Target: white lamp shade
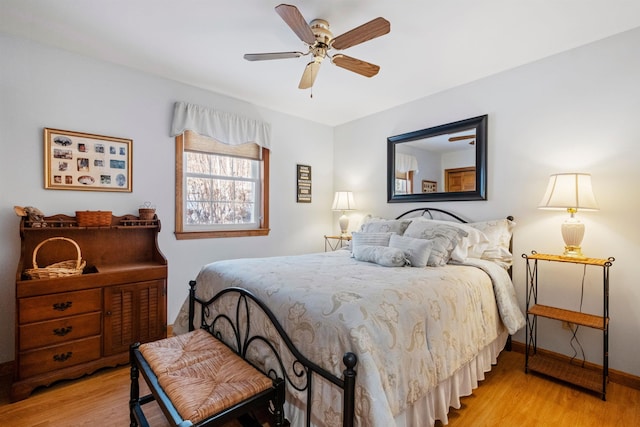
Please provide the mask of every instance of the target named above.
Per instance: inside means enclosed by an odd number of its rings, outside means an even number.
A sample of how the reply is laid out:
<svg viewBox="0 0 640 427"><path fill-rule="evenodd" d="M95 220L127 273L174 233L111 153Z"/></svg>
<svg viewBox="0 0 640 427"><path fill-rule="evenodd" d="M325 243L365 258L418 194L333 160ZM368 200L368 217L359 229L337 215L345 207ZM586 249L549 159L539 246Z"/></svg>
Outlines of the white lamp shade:
<svg viewBox="0 0 640 427"><path fill-rule="evenodd" d="M599 210L598 206L593 193L590 174L576 173L562 173L550 175L548 186L546 192L539 205L540 209L567 209L572 208L578 210Z"/></svg>
<svg viewBox="0 0 640 427"><path fill-rule="evenodd" d="M341 211L352 210L356 209L354 201L353 193L349 191L343 191L339 192L336 192L334 198L333 204L332 206L332 210Z"/></svg>

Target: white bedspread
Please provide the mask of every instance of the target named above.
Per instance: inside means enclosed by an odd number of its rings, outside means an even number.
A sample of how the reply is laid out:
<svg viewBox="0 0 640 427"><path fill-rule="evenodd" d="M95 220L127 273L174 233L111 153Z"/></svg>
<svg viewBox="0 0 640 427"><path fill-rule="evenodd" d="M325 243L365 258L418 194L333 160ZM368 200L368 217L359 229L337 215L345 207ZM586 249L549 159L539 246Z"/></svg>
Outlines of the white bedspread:
<svg viewBox="0 0 640 427"><path fill-rule="evenodd" d="M306 255L221 261L204 266L197 278L197 296L208 299L225 287L234 286L248 289L269 306L301 352L310 359L339 377L343 369L342 356L346 351L352 351L358 356L356 394L356 425L387 427L394 425L394 418L463 366L473 360L479 351L495 341L505 328L512 333L524 326L524 317L517 304L512 283L505 270L488 261L474 260L474 266L456 265L434 268L389 268L354 260L347 250ZM328 426L341 425L341 399L321 384L315 390L322 395L314 405L314 422ZM174 324L174 331L181 334L187 330L187 306L186 301Z"/></svg>

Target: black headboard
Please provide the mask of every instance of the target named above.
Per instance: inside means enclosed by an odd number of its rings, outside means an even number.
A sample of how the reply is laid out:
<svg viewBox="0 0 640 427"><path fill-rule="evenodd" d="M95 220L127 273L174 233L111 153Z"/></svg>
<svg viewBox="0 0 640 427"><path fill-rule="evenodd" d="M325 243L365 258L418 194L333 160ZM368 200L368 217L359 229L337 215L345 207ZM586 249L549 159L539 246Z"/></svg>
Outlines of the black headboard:
<svg viewBox="0 0 640 427"><path fill-rule="evenodd" d="M462 223L467 223L470 222L462 218L457 215L443 209L426 207L427 208L418 208L412 209L403 213L396 217L396 219L400 219L412 213L421 212L420 215L414 215L417 216L427 216L431 219L434 219L433 212L437 212L444 215L454 219ZM512 216L507 216L506 219L513 221L514 217Z"/></svg>
<svg viewBox="0 0 640 427"><path fill-rule="evenodd" d="M421 212L420 215L413 215L416 216L427 216L431 219L434 219L433 212L437 212L454 219L462 223L466 223L468 222L455 214L441 209L435 208L416 208L405 212L396 217L396 219L400 219L412 213Z"/></svg>

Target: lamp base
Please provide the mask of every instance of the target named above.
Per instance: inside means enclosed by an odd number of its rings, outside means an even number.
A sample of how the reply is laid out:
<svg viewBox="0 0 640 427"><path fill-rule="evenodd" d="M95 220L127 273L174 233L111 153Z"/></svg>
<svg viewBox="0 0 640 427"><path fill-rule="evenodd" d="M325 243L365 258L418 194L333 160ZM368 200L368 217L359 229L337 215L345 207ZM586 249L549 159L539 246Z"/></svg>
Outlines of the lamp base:
<svg viewBox="0 0 640 427"><path fill-rule="evenodd" d="M563 257L576 258L585 258L585 257L582 252L580 246L575 246L567 245L569 246L565 246L565 249L563 253Z"/></svg>
<svg viewBox="0 0 640 427"><path fill-rule="evenodd" d="M584 224L574 217L575 211L570 211L571 217L569 218L562 224L561 229L562 234L565 245L563 256L574 258L584 258L580 246L584 236L585 228Z"/></svg>
<svg viewBox="0 0 640 427"><path fill-rule="evenodd" d="M345 238L348 234L348 230L349 218L344 213L344 211L339 219L339 224L341 231L341 236Z"/></svg>

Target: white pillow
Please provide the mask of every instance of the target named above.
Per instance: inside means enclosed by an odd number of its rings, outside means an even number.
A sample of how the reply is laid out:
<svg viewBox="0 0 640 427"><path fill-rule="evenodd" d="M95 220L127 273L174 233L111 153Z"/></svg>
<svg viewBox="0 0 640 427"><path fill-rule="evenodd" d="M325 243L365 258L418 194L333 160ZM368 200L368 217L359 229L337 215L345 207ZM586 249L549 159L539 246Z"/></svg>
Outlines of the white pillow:
<svg viewBox="0 0 640 427"><path fill-rule="evenodd" d="M483 232L489 241L485 249L479 258L490 260L498 263L507 268L512 264L512 255L509 249L515 222L506 219L492 220L466 224Z"/></svg>
<svg viewBox="0 0 640 427"><path fill-rule="evenodd" d="M435 220L421 217L415 219L419 221L428 221L447 225L458 228L466 232L468 235L459 237L458 243L451 253L451 260L462 263L468 258L479 258L489 245L490 240L480 229L473 227L469 224L442 220Z"/></svg>
<svg viewBox="0 0 640 427"><path fill-rule="evenodd" d="M389 232L372 233L358 232L353 232L352 235L351 246L352 254L358 246L388 246L390 236L395 233Z"/></svg>
<svg viewBox="0 0 640 427"><path fill-rule="evenodd" d="M394 235L390 236L389 247L401 249L412 267L426 267L433 245L433 241L429 240L414 238L410 237Z"/></svg>
<svg viewBox="0 0 640 427"><path fill-rule="evenodd" d="M370 233L375 232L394 232L400 235L402 235L410 223L410 220L391 220L380 218L367 218L358 231Z"/></svg>
<svg viewBox="0 0 640 427"><path fill-rule="evenodd" d="M460 228L452 226L448 224L437 222L430 220L413 220L405 232L403 236L431 240L433 241L433 246L426 265L433 266L444 266L451 258L451 254L462 237L466 237L468 233Z"/></svg>
<svg viewBox="0 0 640 427"><path fill-rule="evenodd" d="M402 249L383 246L378 246L360 245L355 247L353 253L355 259L361 261L372 262L385 267L401 267L406 264L406 260L404 252Z"/></svg>

